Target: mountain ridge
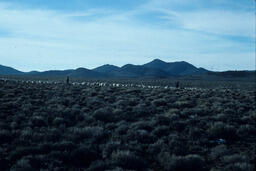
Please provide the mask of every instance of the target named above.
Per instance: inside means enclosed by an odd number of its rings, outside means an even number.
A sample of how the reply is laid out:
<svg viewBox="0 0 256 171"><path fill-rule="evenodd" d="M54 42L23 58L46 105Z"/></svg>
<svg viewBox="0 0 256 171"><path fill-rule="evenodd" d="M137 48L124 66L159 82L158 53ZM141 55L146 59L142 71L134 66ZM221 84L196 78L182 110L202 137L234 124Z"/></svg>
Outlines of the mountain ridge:
<svg viewBox="0 0 256 171"><path fill-rule="evenodd" d="M246 72L242 74L237 74L236 71L230 73L220 72L215 72L207 70L201 67L198 68L191 64L185 61L167 62L159 59L155 59L150 62L141 65L127 64L120 67L114 65L108 64L103 65L92 69L88 69L81 67L76 69L58 70L51 70L39 72L39 71L22 72L11 67L0 65L0 75L22 75L43 76L47 77L52 76L70 76L75 77L96 78L170 78L180 76L188 76L209 75L226 76L226 75L230 76L234 75L235 76L246 75Z"/></svg>

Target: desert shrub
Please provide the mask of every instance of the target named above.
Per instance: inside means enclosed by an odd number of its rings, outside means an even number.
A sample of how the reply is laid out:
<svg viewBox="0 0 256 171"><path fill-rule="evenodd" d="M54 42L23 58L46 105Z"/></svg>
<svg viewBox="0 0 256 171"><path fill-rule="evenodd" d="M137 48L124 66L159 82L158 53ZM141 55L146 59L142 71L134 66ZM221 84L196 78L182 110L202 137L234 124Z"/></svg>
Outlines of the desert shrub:
<svg viewBox="0 0 256 171"><path fill-rule="evenodd" d="M42 127L47 125L47 124L43 117L41 116L33 116L30 121L31 122L31 126L36 127Z"/></svg>
<svg viewBox="0 0 256 171"><path fill-rule="evenodd" d="M56 117L53 121L53 125L58 126L63 125L61 124L65 124L65 122L64 118L60 117Z"/></svg>
<svg viewBox="0 0 256 171"><path fill-rule="evenodd" d="M102 157L103 159L107 158L111 156L112 152L117 151L121 148L121 143L120 141L112 140L108 142L107 142L104 147L102 151Z"/></svg>
<svg viewBox="0 0 256 171"><path fill-rule="evenodd" d="M22 130L21 129L20 136L19 138L23 140L31 139L31 138L33 135L33 130L29 127L26 128Z"/></svg>
<svg viewBox="0 0 256 171"><path fill-rule="evenodd" d="M12 133L10 131L6 130L0 130L0 144L9 143L12 139Z"/></svg>
<svg viewBox="0 0 256 171"><path fill-rule="evenodd" d="M158 154L158 159L161 165L164 169L165 170L175 170L180 171L195 170L202 171L206 170L206 168L204 160L201 156L195 154L191 154L186 156L180 156L170 155L169 153L165 152Z"/></svg>
<svg viewBox="0 0 256 171"><path fill-rule="evenodd" d="M168 151L169 149L168 145L161 139L158 139L157 141L149 145L147 151L150 155L155 161L155 158L158 157L154 154L158 154L162 151Z"/></svg>
<svg viewBox="0 0 256 171"><path fill-rule="evenodd" d="M170 132L170 128L167 126L160 126L156 128L151 132L159 138L163 136L168 136Z"/></svg>
<svg viewBox="0 0 256 171"><path fill-rule="evenodd" d="M166 99L162 98L161 99L157 99L152 101L152 104L157 107L162 106L166 106L167 104Z"/></svg>
<svg viewBox="0 0 256 171"><path fill-rule="evenodd" d="M112 154L112 159L115 165L124 168L122 169L137 170L145 170L147 168L147 164L145 160L144 160L138 156L129 151L117 151L113 153Z"/></svg>
<svg viewBox="0 0 256 171"><path fill-rule="evenodd" d="M170 124L170 120L171 122L170 118L164 115L159 115L156 117L156 121L158 125L162 125L169 126Z"/></svg>
<svg viewBox="0 0 256 171"><path fill-rule="evenodd" d="M204 131L202 129L198 128L196 128L190 127L189 130L189 138L193 140L198 140L202 137L204 136Z"/></svg>
<svg viewBox="0 0 256 171"><path fill-rule="evenodd" d="M227 155L223 156L223 161L226 163L230 163L228 164L233 163L244 163L249 162L249 158L246 156L239 154L234 154L232 155Z"/></svg>
<svg viewBox="0 0 256 171"><path fill-rule="evenodd" d="M222 122L216 122L208 129L209 135L213 138L221 138L229 140L233 140L237 138L236 129L234 126L225 124Z"/></svg>
<svg viewBox="0 0 256 171"><path fill-rule="evenodd" d="M73 165L78 168L88 168L92 162L96 160L98 157L97 152L93 149L87 146L82 146L77 149L71 152L70 156L71 162L70 164Z"/></svg>
<svg viewBox="0 0 256 171"><path fill-rule="evenodd" d="M222 113L218 114L214 116L213 117L214 120L219 121L225 121L226 120L228 116L225 114Z"/></svg>
<svg viewBox="0 0 256 171"><path fill-rule="evenodd" d="M0 156L0 170L8 170L9 166L9 161L4 158L5 157Z"/></svg>
<svg viewBox="0 0 256 171"><path fill-rule="evenodd" d="M130 106L135 106L139 104L140 100L139 98L131 98L133 97L129 98L129 103L128 101L129 105Z"/></svg>
<svg viewBox="0 0 256 171"><path fill-rule="evenodd" d="M178 120L177 121L173 120L172 121L170 124L171 129L174 130L179 131L177 132L182 132L186 127L187 126L187 122L186 121Z"/></svg>
<svg viewBox="0 0 256 171"><path fill-rule="evenodd" d="M126 133L129 128L127 125L127 123L123 121L123 122L118 123L119 126L115 129L115 130L118 135L122 135L126 134Z"/></svg>
<svg viewBox="0 0 256 171"><path fill-rule="evenodd" d="M109 170L110 168L110 166L105 162L101 160L97 160L93 162L92 163L88 169L88 171L98 171Z"/></svg>
<svg viewBox="0 0 256 171"><path fill-rule="evenodd" d="M168 137L168 144L169 148L172 153L172 154L181 155L185 155L187 152L188 151L186 141L183 140L185 139L180 138L178 135L174 134L170 134Z"/></svg>
<svg viewBox="0 0 256 171"><path fill-rule="evenodd" d="M122 108L120 109L125 108L128 106L129 106L129 101L121 99L119 101L118 99L114 105L118 108Z"/></svg>
<svg viewBox="0 0 256 171"><path fill-rule="evenodd" d="M103 135L103 128L98 126L91 126L93 127L87 126L89 127L78 128L80 127L75 127L69 128L69 134L67 136L72 139L76 141L86 139L97 137L99 137Z"/></svg>
<svg viewBox="0 0 256 171"><path fill-rule="evenodd" d="M95 111L94 110L93 116L95 119L103 122L111 122L115 121L116 118L115 117L111 108L107 107L103 108L101 108Z"/></svg>
<svg viewBox="0 0 256 171"><path fill-rule="evenodd" d="M229 151L227 148L227 146L223 144L219 145L211 149L210 155L209 155L212 160L215 160L221 157L222 157L228 153Z"/></svg>
<svg viewBox="0 0 256 171"><path fill-rule="evenodd" d="M34 170L30 164L28 159L21 159L19 160L12 166L10 170L13 171L32 171Z"/></svg>
<svg viewBox="0 0 256 171"><path fill-rule="evenodd" d="M228 171L253 171L254 169L252 165L247 163L232 163L234 164L229 164L225 166L223 170Z"/></svg>
<svg viewBox="0 0 256 171"><path fill-rule="evenodd" d="M13 163L18 160L21 159L23 159L21 158L29 155L44 154L50 152L48 151L49 147L47 146L41 146L33 147L35 146L30 146L28 147L19 147L17 148L9 154L9 159L11 163Z"/></svg>
<svg viewBox="0 0 256 171"><path fill-rule="evenodd" d="M168 110L165 114L166 116L170 116L175 114L179 114L180 112L180 110L176 108L172 108Z"/></svg>
<svg viewBox="0 0 256 171"><path fill-rule="evenodd" d="M173 105L173 107L180 109L186 108L190 108L194 106L195 106L195 102L191 101L192 102L188 101L176 101Z"/></svg>
<svg viewBox="0 0 256 171"><path fill-rule="evenodd" d="M133 107L134 118L135 117L145 117L149 116L150 112L150 111L147 106L146 104L141 103Z"/></svg>
<svg viewBox="0 0 256 171"><path fill-rule="evenodd" d="M249 137L255 134L256 133L256 129L253 125L245 124L246 125L241 125L238 130L237 133L239 137Z"/></svg>
<svg viewBox="0 0 256 171"><path fill-rule="evenodd" d="M153 142L155 138L146 130L143 129L135 130L132 129L128 131L127 136L129 140L136 140L138 143L143 144L149 144Z"/></svg>
<svg viewBox="0 0 256 171"><path fill-rule="evenodd" d="M150 132L154 129L155 124L156 124L154 120L152 121L153 120L147 121L144 120L140 121L134 122L130 124L130 128L133 128L135 130L140 130L138 129L145 130L146 130Z"/></svg>

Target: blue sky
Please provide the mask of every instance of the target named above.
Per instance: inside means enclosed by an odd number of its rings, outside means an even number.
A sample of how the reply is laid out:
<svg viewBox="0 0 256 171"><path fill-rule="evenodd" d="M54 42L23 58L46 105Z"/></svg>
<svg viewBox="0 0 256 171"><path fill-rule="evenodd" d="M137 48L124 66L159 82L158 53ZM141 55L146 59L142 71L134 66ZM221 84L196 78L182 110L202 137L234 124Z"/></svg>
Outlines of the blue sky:
<svg viewBox="0 0 256 171"><path fill-rule="evenodd" d="M207 69L220 71L225 70L250 70L255 69L255 17L254 10L255 4L254 0L180 0L74 0L0 0L0 64L14 67L23 71L37 70L62 69L85 67L90 69L107 63L121 66L127 63L142 64L157 58L170 62L177 61L187 61L198 67L203 67Z"/></svg>

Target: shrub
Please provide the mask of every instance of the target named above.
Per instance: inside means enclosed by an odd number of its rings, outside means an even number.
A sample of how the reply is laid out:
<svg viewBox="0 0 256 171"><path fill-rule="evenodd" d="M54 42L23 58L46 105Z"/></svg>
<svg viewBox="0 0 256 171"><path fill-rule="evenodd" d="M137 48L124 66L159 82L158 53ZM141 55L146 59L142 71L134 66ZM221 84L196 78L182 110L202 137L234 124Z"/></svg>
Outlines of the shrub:
<svg viewBox="0 0 256 171"><path fill-rule="evenodd" d="M101 108L97 110L93 113L93 117L97 120L104 122L111 122L115 121L116 118L115 117L111 108L107 107L103 108Z"/></svg>
<svg viewBox="0 0 256 171"><path fill-rule="evenodd" d="M115 165L122 167L123 169L138 170L145 170L147 168L147 164L146 163L143 159L138 156L134 154L129 151L117 151L112 154L112 159Z"/></svg>
<svg viewBox="0 0 256 171"><path fill-rule="evenodd" d="M79 141L78 140L82 141L81 140L89 138L99 137L103 135L103 128L98 126L92 127L89 126L89 127L80 128L76 127L69 128L70 134L66 136L70 136L74 139L73 140Z"/></svg>
<svg viewBox="0 0 256 171"><path fill-rule="evenodd" d="M229 152L226 145L222 144L220 145L219 145L211 149L211 151L210 155L209 155L212 160L215 160L223 156Z"/></svg>
<svg viewBox="0 0 256 171"><path fill-rule="evenodd" d="M232 155L227 155L223 157L223 161L226 163L230 163L228 164L233 163L238 163L249 162L249 161L248 157L240 154L234 154Z"/></svg>
<svg viewBox="0 0 256 171"><path fill-rule="evenodd" d="M152 104L157 107L162 106L166 106L167 104L166 99L160 98L162 99L157 99L152 101Z"/></svg>
<svg viewBox="0 0 256 171"><path fill-rule="evenodd" d="M12 139L12 133L10 131L6 130L0 130L0 144L2 144L10 142Z"/></svg>
<svg viewBox="0 0 256 171"><path fill-rule="evenodd" d="M160 126L156 128L151 132L159 138L163 136L168 136L170 132L170 128L167 126Z"/></svg>
<svg viewBox="0 0 256 171"><path fill-rule="evenodd" d="M135 117L147 117L150 113L150 112L146 104L143 104L142 103L138 104L138 105L133 107L134 118Z"/></svg>
<svg viewBox="0 0 256 171"><path fill-rule="evenodd" d="M180 171L195 170L202 171L206 170L206 168L204 160L201 156L195 154L191 154L183 157L184 156L177 156L168 154L170 153L165 152L164 153L160 153L158 157L161 165L164 169L165 170L169 171L170 170L176 170Z"/></svg>
<svg viewBox="0 0 256 171"><path fill-rule="evenodd" d="M245 125L241 125L238 130L237 132L238 136L243 137L249 137L253 135L255 135L256 131L255 127L252 125L247 124Z"/></svg>
<svg viewBox="0 0 256 171"><path fill-rule="evenodd" d="M92 162L92 163L88 169L88 171L98 171L109 170L110 169L110 165L109 167L108 164L101 160L99 160Z"/></svg>
<svg viewBox="0 0 256 171"><path fill-rule="evenodd" d="M26 159L21 159L17 161L17 163L12 166L10 170L13 171L34 171L34 170L31 166L28 160Z"/></svg>
<svg viewBox="0 0 256 171"><path fill-rule="evenodd" d="M233 164L229 164L224 167L224 170L227 171L253 171L254 169L252 165L247 163L235 163Z"/></svg>
<svg viewBox="0 0 256 171"><path fill-rule="evenodd" d="M32 117L30 123L31 121L31 126L36 127L42 127L47 125L47 124L43 117L41 116L34 116Z"/></svg>
<svg viewBox="0 0 256 171"><path fill-rule="evenodd" d="M209 135L213 138L220 138L229 140L233 140L237 138L236 129L234 126L225 124L222 122L216 122L208 129Z"/></svg>
<svg viewBox="0 0 256 171"><path fill-rule="evenodd" d="M78 168L88 168L90 164L98 158L98 156L96 152L97 151L95 151L91 148L86 146L82 146L80 147L72 152L71 152L70 156L71 160L72 163L69 164L73 165Z"/></svg>

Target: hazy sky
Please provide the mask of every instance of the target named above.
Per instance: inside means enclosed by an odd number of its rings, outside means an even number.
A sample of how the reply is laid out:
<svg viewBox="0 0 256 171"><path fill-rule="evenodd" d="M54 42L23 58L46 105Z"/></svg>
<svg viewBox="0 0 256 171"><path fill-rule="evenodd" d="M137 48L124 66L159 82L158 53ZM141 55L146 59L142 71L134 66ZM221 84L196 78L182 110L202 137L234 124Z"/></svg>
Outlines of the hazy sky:
<svg viewBox="0 0 256 171"><path fill-rule="evenodd" d="M14 67L22 71L77 68L78 67L85 67L90 69L107 63L121 66L127 63L142 64L157 58L170 62L177 61L187 61L198 67L204 67L211 70L236 70L255 69L255 13L255 0L0 0L0 64Z"/></svg>

